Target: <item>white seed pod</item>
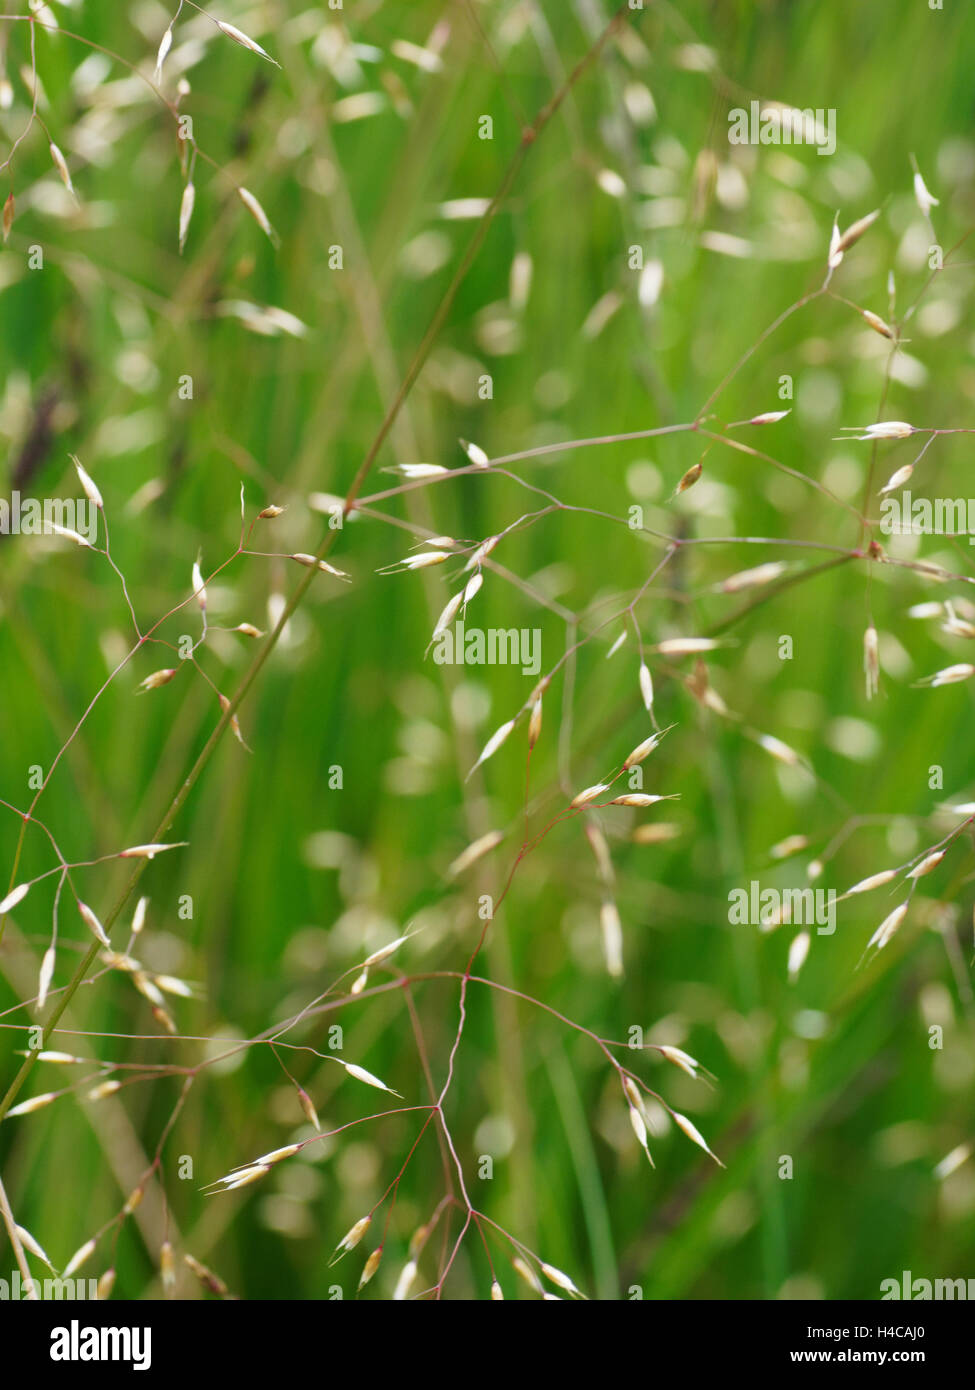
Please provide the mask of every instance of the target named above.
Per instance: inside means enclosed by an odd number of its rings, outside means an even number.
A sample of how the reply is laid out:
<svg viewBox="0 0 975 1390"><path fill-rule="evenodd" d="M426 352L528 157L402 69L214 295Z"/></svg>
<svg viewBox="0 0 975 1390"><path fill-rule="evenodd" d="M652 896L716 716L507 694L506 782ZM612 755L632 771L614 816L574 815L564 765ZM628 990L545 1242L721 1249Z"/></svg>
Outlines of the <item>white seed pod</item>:
<svg viewBox="0 0 975 1390"><path fill-rule="evenodd" d="M183 252L195 204L195 187L191 179L184 187L180 204L178 230L178 244L179 254Z"/></svg>
<svg viewBox="0 0 975 1390"><path fill-rule="evenodd" d="M620 805L645 808L655 804L660 801L670 799L679 799L679 794L671 794L665 795L661 794L635 793L622 794L612 799L608 804L613 805Z"/></svg>
<svg viewBox="0 0 975 1390"><path fill-rule="evenodd" d="M31 887L30 883L25 883L15 886L0 902L0 916L4 916L26 897Z"/></svg>
<svg viewBox="0 0 975 1390"><path fill-rule="evenodd" d="M875 332L888 339L893 340L896 336L894 330L878 315L868 310L860 310L861 315L865 321Z"/></svg>
<svg viewBox="0 0 975 1390"><path fill-rule="evenodd" d="M542 697L538 696L532 703L529 721L529 750L533 749L540 735L542 727L543 710Z"/></svg>
<svg viewBox="0 0 975 1390"><path fill-rule="evenodd" d="M463 592L463 602L465 606L472 601L482 586L483 582L483 575L479 572L474 574L468 582Z"/></svg>
<svg viewBox="0 0 975 1390"><path fill-rule="evenodd" d="M544 1262L540 1262L541 1271L549 1280L564 1291L579 1297L584 1297L570 1277L558 1268Z"/></svg>
<svg viewBox="0 0 975 1390"><path fill-rule="evenodd" d="M491 1301L504 1301L504 1294L500 1284L499 1284L497 1280L493 1280L491 1285L490 1294Z"/></svg>
<svg viewBox="0 0 975 1390"><path fill-rule="evenodd" d="M928 686L933 688L956 683L969 679L975 674L975 665L968 663L960 663L943 669L916 683L920 686Z"/></svg>
<svg viewBox="0 0 975 1390"><path fill-rule="evenodd" d="M171 23L165 31L160 41L157 52L154 74L154 79L157 84L161 81L163 63L171 48L173 40L173 24Z"/></svg>
<svg viewBox="0 0 975 1390"><path fill-rule="evenodd" d="M788 766L802 766L802 760L797 752L788 745L774 736L763 734L757 740L762 748L778 761Z"/></svg>
<svg viewBox="0 0 975 1390"><path fill-rule="evenodd" d="M493 535L484 540L471 554L464 566L464 573L480 566L483 562L493 551L501 539L500 535Z"/></svg>
<svg viewBox="0 0 975 1390"><path fill-rule="evenodd" d="M790 945L787 964L788 977L791 982L795 982L807 958L811 943L811 938L808 931L803 931L794 938Z"/></svg>
<svg viewBox="0 0 975 1390"><path fill-rule="evenodd" d="M875 945L878 951L883 949L888 943L896 932L906 916L908 909L908 903L904 902L897 906L884 920L877 929L868 943L867 950Z"/></svg>
<svg viewBox="0 0 975 1390"><path fill-rule="evenodd" d="M372 953L364 962L364 968L368 968L381 963L388 959L410 938L405 933Z"/></svg>
<svg viewBox="0 0 975 1390"><path fill-rule="evenodd" d="M58 1092L42 1093L12 1107L7 1113L8 1117L28 1114L44 1108L58 1098Z"/></svg>
<svg viewBox="0 0 975 1390"><path fill-rule="evenodd" d="M74 193L73 185L66 161L59 147L51 141L49 147L52 160L63 183L70 193Z"/></svg>
<svg viewBox="0 0 975 1390"><path fill-rule="evenodd" d="M641 694L646 710L652 713L654 694L651 672L645 662L641 662L639 670L639 682Z"/></svg>
<svg viewBox="0 0 975 1390"><path fill-rule="evenodd" d="M468 846L451 862L446 871L446 877L451 878L456 878L499 845L505 836L501 830L493 830L480 837Z"/></svg>
<svg viewBox="0 0 975 1390"><path fill-rule="evenodd" d="M501 725L489 739L470 772L475 770L490 758L510 735L515 725L516 720L512 719Z"/></svg>
<svg viewBox="0 0 975 1390"><path fill-rule="evenodd" d="M263 47L234 25L220 20L216 20L217 27L227 36L240 45L280 68L280 66Z"/></svg>
<svg viewBox="0 0 975 1390"><path fill-rule="evenodd" d="M919 171L914 174L913 182L915 197L923 216L928 217L933 206L940 206L939 200L931 195L925 184L922 176Z"/></svg>
<svg viewBox="0 0 975 1390"><path fill-rule="evenodd" d="M662 655L671 656L680 656L703 653L719 648L722 644L714 639L695 637L680 637L665 640L658 644L654 650Z"/></svg>
<svg viewBox="0 0 975 1390"><path fill-rule="evenodd" d="M901 487L909 481L913 474L914 470L914 464L906 464L895 471L890 477L884 487L880 489L881 495L894 491Z"/></svg>
<svg viewBox="0 0 975 1390"><path fill-rule="evenodd" d="M855 244L876 220L880 214L879 208L856 221L839 237L836 249L841 254Z"/></svg>
<svg viewBox="0 0 975 1390"><path fill-rule="evenodd" d="M399 475L411 480L422 479L447 474L450 470L443 466L430 463L417 462L393 465L382 470L387 473Z"/></svg>
<svg viewBox="0 0 975 1390"><path fill-rule="evenodd" d="M860 880L847 890L842 896L846 897L870 891L874 888L889 882L897 876L897 870L891 869L886 869Z"/></svg>
<svg viewBox="0 0 975 1390"><path fill-rule="evenodd" d="M477 445L465 440L461 439L460 444L467 456L474 465L480 468L485 468L489 466L490 462L489 456Z"/></svg>
<svg viewBox="0 0 975 1390"><path fill-rule="evenodd" d="M940 863L946 854L946 850L942 849L933 852L924 857L909 873L907 877L916 880L933 871Z"/></svg>
<svg viewBox="0 0 975 1390"><path fill-rule="evenodd" d="M237 190L238 196L259 226L272 243L276 243L277 235L263 208L255 196L247 188L240 186Z"/></svg>
<svg viewBox="0 0 975 1390"><path fill-rule="evenodd" d="M701 1064L683 1050L669 1045L658 1045L657 1050L662 1056L697 1080Z"/></svg>
<svg viewBox="0 0 975 1390"><path fill-rule="evenodd" d="M721 1168L725 1166L712 1151L700 1132L693 1123L685 1116L677 1112L671 1112L674 1121L687 1137L717 1162Z"/></svg>
<svg viewBox="0 0 975 1390"><path fill-rule="evenodd" d="M383 1247L381 1245L371 1252L365 1264L356 1289L360 1290L371 1280L379 1266L382 1257Z"/></svg>
<svg viewBox="0 0 975 1390"><path fill-rule="evenodd" d="M158 853L184 846L178 844L158 843L150 843L129 847L120 852L119 857L126 858L145 858L152 860Z"/></svg>
<svg viewBox="0 0 975 1390"><path fill-rule="evenodd" d="M62 1279L68 1279L89 1259L96 1249L96 1242L93 1237L83 1244L75 1253L65 1267L62 1275Z"/></svg>
<svg viewBox="0 0 975 1390"><path fill-rule="evenodd" d="M750 425L763 425L777 422L787 417L791 412L791 408L783 411L775 411L767 412L754 416L743 423Z"/></svg>
<svg viewBox="0 0 975 1390"><path fill-rule="evenodd" d="M876 628L871 624L864 632L864 668L866 688L866 696L868 700L872 698L879 692L879 641Z"/></svg>
<svg viewBox="0 0 975 1390"><path fill-rule="evenodd" d="M576 795L570 803L570 808L578 808L588 804L592 801L596 799L609 789L610 784L604 783L598 783L585 788Z"/></svg>
<svg viewBox="0 0 975 1390"><path fill-rule="evenodd" d="M763 564L737 573L730 576L721 583L720 587L723 592L730 593L770 583L786 572L788 568L787 563L782 561Z"/></svg>
<svg viewBox="0 0 975 1390"><path fill-rule="evenodd" d="M667 730L663 730L654 733L635 747L623 762L622 770L627 771L634 766L641 763L656 749Z"/></svg>
<svg viewBox="0 0 975 1390"><path fill-rule="evenodd" d="M600 924L602 936L604 956L608 973L616 979L623 976L623 936L619 912L614 902L607 900L602 903L600 911Z"/></svg>
<svg viewBox="0 0 975 1390"><path fill-rule="evenodd" d="M158 688L172 680L177 673L178 668L165 668L152 673L140 682L139 689L143 691L148 691Z"/></svg>
<svg viewBox="0 0 975 1390"><path fill-rule="evenodd" d="M132 935L136 936L143 930L146 918L146 914L149 902L149 897L140 897L137 903L133 916L131 928Z"/></svg>
<svg viewBox="0 0 975 1390"><path fill-rule="evenodd" d="M15 1229L23 1247L50 1268L54 1269L49 1258L44 1250L28 1230L17 1224Z"/></svg>
<svg viewBox="0 0 975 1390"><path fill-rule="evenodd" d="M355 1064L342 1063L343 1067L350 1076L366 1084L401 1098L398 1093L388 1086L379 1078L365 1069Z"/></svg>
<svg viewBox="0 0 975 1390"><path fill-rule="evenodd" d="M769 849L769 856L774 860L782 860L807 848L810 844L808 837L801 835L792 835L778 842Z"/></svg>
<svg viewBox="0 0 975 1390"><path fill-rule="evenodd" d="M294 553L289 558L308 568L313 568L343 579L349 579L348 574L332 566L324 560L319 560L315 556L304 553Z"/></svg>
<svg viewBox="0 0 975 1390"><path fill-rule="evenodd" d="M101 923L92 909L82 902L78 901L78 910L85 924L100 943L106 946L110 946L110 941Z"/></svg>
<svg viewBox="0 0 975 1390"><path fill-rule="evenodd" d="M104 505L102 495L93 480L84 468L76 455L71 453L70 457L75 467L79 480L88 499L99 509L103 509Z"/></svg>
<svg viewBox="0 0 975 1390"><path fill-rule="evenodd" d="M372 1215L366 1215L355 1223L335 1247L335 1252L346 1252L351 1250L359 1243L366 1233L372 1221Z"/></svg>
<svg viewBox="0 0 975 1390"><path fill-rule="evenodd" d="M82 548L93 548L90 541L76 531L53 522L45 521L45 530L50 534L54 534L68 540Z"/></svg>
<svg viewBox="0 0 975 1390"><path fill-rule="evenodd" d="M418 1267L416 1261L411 1259L404 1266L397 1281L392 1297L392 1301L402 1301L406 1299L417 1274Z"/></svg>
<svg viewBox="0 0 975 1390"><path fill-rule="evenodd" d="M54 947L48 947L40 960L40 969L38 975L38 1008L42 1010L47 1001L47 993L50 989L54 974Z"/></svg>

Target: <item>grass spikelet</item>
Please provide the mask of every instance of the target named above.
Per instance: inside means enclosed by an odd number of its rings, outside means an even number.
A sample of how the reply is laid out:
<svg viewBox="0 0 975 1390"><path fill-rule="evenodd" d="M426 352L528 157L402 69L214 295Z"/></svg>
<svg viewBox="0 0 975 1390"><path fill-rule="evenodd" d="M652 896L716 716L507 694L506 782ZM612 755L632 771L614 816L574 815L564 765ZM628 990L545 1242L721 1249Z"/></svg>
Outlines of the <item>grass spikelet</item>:
<svg viewBox="0 0 975 1390"><path fill-rule="evenodd" d="M6 915L26 897L31 887L30 883L24 883L14 887L0 902L0 916Z"/></svg>
<svg viewBox="0 0 975 1390"><path fill-rule="evenodd" d="M654 698L654 692L651 672L645 662L641 662L639 670L639 686L644 705L648 713L652 713Z"/></svg>
<svg viewBox="0 0 975 1390"><path fill-rule="evenodd" d="M85 469L76 455L71 454L70 458L75 467L80 482L87 498L99 509L104 510L104 505L102 495L93 480Z"/></svg>
<svg viewBox="0 0 975 1390"><path fill-rule="evenodd" d="M274 245L278 245L278 237L263 208L257 198L245 187L238 187L237 192L240 199L263 232Z"/></svg>
<svg viewBox="0 0 975 1390"><path fill-rule="evenodd" d="M557 1287L577 1298L585 1297L569 1276L556 1267L544 1262L540 1262L540 1268L543 1274Z"/></svg>
<svg viewBox="0 0 975 1390"><path fill-rule="evenodd" d="M780 577L788 570L788 565L784 562L770 562L734 574L722 581L719 587L724 593L733 593L745 589L762 586L771 582Z"/></svg>
<svg viewBox="0 0 975 1390"><path fill-rule="evenodd" d="M40 1094L14 1106L7 1113L9 1117L29 1114L47 1106L57 1099L60 1093L56 1092L48 1092Z"/></svg>
<svg viewBox="0 0 975 1390"><path fill-rule="evenodd" d="M608 973L614 978L621 978L623 974L623 938L621 920L615 903L609 899L602 903L600 911L600 920L604 957Z"/></svg>
<svg viewBox="0 0 975 1390"><path fill-rule="evenodd" d="M348 1074L359 1081L393 1095L398 1098L402 1098L399 1093L394 1090L372 1073L355 1064L341 1063Z"/></svg>
<svg viewBox="0 0 975 1390"><path fill-rule="evenodd" d="M382 1258L383 1246L381 1245L371 1252L365 1264L357 1286L357 1292L361 1291L371 1280L374 1276L378 1268Z"/></svg>
<svg viewBox="0 0 975 1390"><path fill-rule="evenodd" d="M868 943L867 950L876 947L878 952L886 946L899 928L907 914L909 904L905 902L900 904L887 916L876 930Z"/></svg>
<svg viewBox="0 0 975 1390"><path fill-rule="evenodd" d="M515 726L516 721L512 719L501 725L489 739L482 750L477 760L468 774L468 779L475 770L488 760L506 740Z"/></svg>
<svg viewBox="0 0 975 1390"><path fill-rule="evenodd" d="M254 53L275 66L280 68L280 64L258 43L234 25L221 20L216 20L217 27L228 37L249 51Z"/></svg>
<svg viewBox="0 0 975 1390"><path fill-rule="evenodd" d="M100 921L92 909L87 905L79 900L77 905L79 913L86 925L99 942L106 946L110 946L110 941Z"/></svg>
<svg viewBox="0 0 975 1390"><path fill-rule="evenodd" d="M195 187L191 179L185 185L181 196L178 225L178 252L182 255L185 245L195 205Z"/></svg>
<svg viewBox="0 0 975 1390"><path fill-rule="evenodd" d="M811 943L811 938L808 931L803 931L796 936L790 944L787 962L787 972L789 981L793 983L797 980L800 972L808 956Z"/></svg>
<svg viewBox="0 0 975 1390"><path fill-rule="evenodd" d="M451 862L446 871L446 876L451 879L458 877L474 864L484 857L500 844L504 838L504 833L499 830L493 830L478 838L467 847Z"/></svg>
<svg viewBox="0 0 975 1390"><path fill-rule="evenodd" d="M55 1272L54 1267L43 1248L30 1232L20 1225L15 1225L16 1232L24 1248L31 1254L42 1261L48 1268Z"/></svg>
<svg viewBox="0 0 975 1390"><path fill-rule="evenodd" d="M215 1272L188 1253L184 1253L183 1260L186 1265L202 1285L209 1291L220 1297L226 1297L229 1291L226 1284Z"/></svg>
<svg viewBox="0 0 975 1390"><path fill-rule="evenodd" d="M329 1264L332 1265L346 1253L350 1251L363 1239L371 1224L372 1218L371 1214L357 1220L336 1246Z"/></svg>
<svg viewBox="0 0 975 1390"><path fill-rule="evenodd" d="M178 668L163 668L152 673L143 679L138 688L141 692L147 692L158 688L170 682L177 675Z"/></svg>
<svg viewBox="0 0 975 1390"><path fill-rule="evenodd" d="M933 871L945 857L946 850L942 849L928 854L908 873L907 878L914 880L920 879Z"/></svg>
<svg viewBox="0 0 975 1390"><path fill-rule="evenodd" d="M879 691L879 640L876 628L872 624L865 630L863 642L863 655L866 692L866 698L870 701Z"/></svg>
<svg viewBox="0 0 975 1390"><path fill-rule="evenodd" d="M610 800L608 804L645 808L664 800L679 799L679 794L651 794L634 792L622 794Z"/></svg>
<svg viewBox="0 0 975 1390"><path fill-rule="evenodd" d="M60 149L54 142L50 142L49 147L52 160L63 184L71 194L75 194L69 170L63 154Z"/></svg>
<svg viewBox="0 0 975 1390"><path fill-rule="evenodd" d="M975 665L968 663L960 663L941 669L930 676L915 682L915 687L926 687L935 688L968 680L975 674Z"/></svg>
<svg viewBox="0 0 975 1390"><path fill-rule="evenodd" d="M847 897L870 891L875 888L889 882L897 876L897 870L891 869L885 869L860 880L847 890L842 896Z"/></svg>
<svg viewBox="0 0 975 1390"><path fill-rule="evenodd" d="M881 211L877 209L851 224L846 231L840 235L836 247L837 252L842 255L854 245L876 221Z"/></svg>
<svg viewBox="0 0 975 1390"><path fill-rule="evenodd" d="M62 1276L63 1280L70 1278L90 1259L96 1248L96 1240L91 1238L78 1248L65 1267Z"/></svg>
<svg viewBox="0 0 975 1390"><path fill-rule="evenodd" d="M159 1262L162 1287L166 1296L171 1297L175 1289L176 1280L174 1255L171 1243L167 1240L162 1243Z"/></svg>
<svg viewBox="0 0 975 1390"><path fill-rule="evenodd" d="M576 809L586 805L595 800L609 789L610 783L598 783L588 786L581 791L570 801L570 808Z"/></svg>
<svg viewBox="0 0 975 1390"><path fill-rule="evenodd" d="M704 1138L693 1122L684 1115L677 1112L671 1112L674 1121L686 1136L712 1158L722 1168L726 1167L712 1151Z"/></svg>
<svg viewBox="0 0 975 1390"><path fill-rule="evenodd" d="M49 534L53 534L65 539L82 548L93 549L91 542L76 531L51 521L44 521L45 529Z"/></svg>
<svg viewBox="0 0 975 1390"><path fill-rule="evenodd" d="M417 1276L418 1266L416 1260L410 1259L404 1266L397 1280L392 1297L392 1301L404 1301L408 1296L410 1290Z"/></svg>
<svg viewBox="0 0 975 1390"><path fill-rule="evenodd" d="M461 439L460 444L472 464L479 468L487 468L490 464L490 460L485 451L475 444Z"/></svg>

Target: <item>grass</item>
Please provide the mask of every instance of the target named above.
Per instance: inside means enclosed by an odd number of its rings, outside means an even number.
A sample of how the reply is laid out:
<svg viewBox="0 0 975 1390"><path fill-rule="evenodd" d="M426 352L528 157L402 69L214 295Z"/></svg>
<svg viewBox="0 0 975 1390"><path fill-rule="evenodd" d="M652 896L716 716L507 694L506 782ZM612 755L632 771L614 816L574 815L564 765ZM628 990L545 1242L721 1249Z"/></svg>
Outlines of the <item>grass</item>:
<svg viewBox="0 0 975 1390"><path fill-rule="evenodd" d="M225 15L271 53L281 72L184 5L157 98L145 82L170 12L70 14L83 43L13 19L2 25L14 103L1 117L8 148L30 123L31 38L44 97L6 169L16 206L0 268L9 485L38 496L82 496L72 452L96 482L139 630L107 559L58 539L2 538L0 865L31 892L10 908L0 953L3 1064L0 1141L6 1229L30 1231L60 1270L97 1235L81 1273L115 1271L118 1295L355 1296L371 1251L383 1254L361 1296L529 1297L540 1257L591 1297L868 1297L903 1268L963 1277L975 1211L970 1162L939 1176L938 1164L970 1139L972 1006L969 820L937 809L970 798L970 684L923 690L915 682L966 660L970 552L962 537L891 538L878 530L879 485L925 449L909 484L917 495L961 496L973 379L965 326L975 159L965 133L965 36L956 17L918 7L889 27L874 3L840 14L789 6L623 10L537 5L374 5L341 17L272 3ZM518 665L442 666L422 654L470 555L496 535L466 622L541 632L542 724L528 750L537 680ZM844 888L895 865L898 881L839 903L836 934L815 936L796 980L787 968L797 931L731 925L727 894L746 885ZM838 152L727 145L727 111L757 96L837 110ZM77 894L124 949L136 896L151 900L129 967L110 969L70 899ZM54 912L59 852L65 862L54 983L43 1010L32 1004ZM826 277L829 236L877 207L881 214ZM907 419L922 438L840 440L843 427ZM377 574L443 534L450 560L414 572ZM612 776L653 729L669 728L635 784ZM238 1190L222 1180L262 1154L298 1145ZM879 693L866 700L863 634L878 631ZM37 1023L82 1065L36 1061ZM909 895L910 909L891 940L863 954L886 915ZM623 975L606 970L613 906L622 926ZM157 839L180 847L127 865L118 850ZM451 878L457 856L495 830L503 840ZM913 192L912 156L939 203L925 219ZM648 808L604 805L621 792L680 795ZM325 1258L368 1212L370 1227L337 1265ZM367 958L401 935L408 938L350 994ZM448 479L381 473L420 461L452 469ZM88 42L125 57L76 74ZM196 197L179 256L179 211L190 169ZM660 1046L697 1058L715 1080L688 1075ZM199 153L173 139L179 114L191 114ZM383 95L378 113L351 120L359 91ZM888 897L937 843L946 857ZM152 997L160 976L192 982L190 993ZM26 1115L8 1112L49 1089L66 1094ZM948 599L951 614L910 618L911 606ZM178 677L137 697L138 683L162 667ZM347 571L351 583L290 558L298 553ZM673 838L639 844L639 828L673 824ZM62 149L76 197L61 182L48 142ZM718 644L697 652L660 646L686 636ZM788 859L769 852L789 835L807 842ZM483 200L475 217L443 215L469 197ZM469 777L495 732L516 724ZM870 62L847 62L869 34Z"/></svg>

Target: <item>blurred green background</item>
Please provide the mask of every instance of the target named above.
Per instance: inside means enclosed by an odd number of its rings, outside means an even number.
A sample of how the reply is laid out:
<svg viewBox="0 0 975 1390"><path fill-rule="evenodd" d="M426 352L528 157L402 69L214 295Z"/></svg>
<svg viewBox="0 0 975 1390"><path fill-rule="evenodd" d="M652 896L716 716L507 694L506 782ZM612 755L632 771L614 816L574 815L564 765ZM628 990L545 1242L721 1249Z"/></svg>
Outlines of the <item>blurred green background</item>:
<svg viewBox="0 0 975 1390"><path fill-rule="evenodd" d="M967 587L860 560L739 597L714 590L727 575L775 559L796 575L830 557L792 546L688 545L635 608L644 643L722 628L709 679L738 720L709 713L685 686L693 660L656 663L658 722L675 727L646 766L647 789L681 796L650 811L596 811L614 860L626 975L611 980L601 956L599 874L578 819L558 827L523 861L477 968L609 1039L678 1045L716 1074L712 1088L649 1053L624 1059L707 1136L725 1172L652 1109L652 1172L634 1140L617 1080L596 1046L538 1007L474 984L446 1112L474 1205L598 1298L877 1298L882 1278L974 1276L975 1166L937 1176L940 1160L972 1138L972 883L967 834L919 889L906 924L878 960L856 968L869 936L897 900L887 888L839 906L836 934L817 936L797 982L786 977L791 931L729 925L728 892L739 885L792 886L845 828L816 886L838 889L920 852L957 824L938 804L972 799L971 687L917 690L912 681L969 657L970 642L907 610L951 598L964 619ZM176 236L183 179L173 114L115 53L148 77L172 10L143 0L127 6L53 5L68 35L37 32L38 115L70 164L77 201L62 187L37 123L6 167L17 213L0 260L0 411L5 495L76 496L75 451L103 491L115 556L144 626L185 601L197 552L207 575L235 551L242 483L249 516L271 501L288 510L255 532L254 550L316 551L331 494L344 496L478 222L461 203L495 194L521 135L611 19L605 0L228 4L217 12L273 53L280 71L184 7L160 85L194 122L196 204L182 258ZM973 421L972 254L961 240L975 219L971 25L958 5L693 2L632 11L530 150L363 491L396 487L395 463L465 464L461 437L497 457L557 442L689 421L777 315L822 281L830 231L880 207L881 217L835 272L832 289L856 305L898 322L923 289L898 353L838 299L818 298L760 344L710 410L712 428L791 405L783 423L736 436L822 484L832 497L766 462L686 434L543 455L510 468L560 499L687 538L759 536L854 548L873 446L835 436L879 417L958 429ZM104 972L74 1000L52 1046L112 1063L189 1067L288 1018L393 936L418 931L391 962L411 974L463 970L480 930L478 894L498 894L525 830L525 724L468 782L463 780L490 733L522 707L536 680L516 667L438 667L424 651L461 566L378 576L426 533L480 541L545 503L508 478L470 475L391 498L345 524L329 557L353 583L318 577L239 714L249 752L225 738L168 837L190 844L151 863L140 888L152 899L138 959L200 985L201 998L168 1000L180 1037L168 1038L124 973ZM329 1269L331 1249L397 1176L423 1117L353 1122L396 1103L310 1052L254 1046L199 1073L164 1147L161 1178L118 1236L110 1223L85 1274L118 1265L118 1295L157 1295L160 1240L205 1261L242 1297L350 1297L390 1205L359 1250ZM19 808L133 638L118 581L102 558L55 539L0 537L0 796ZM95 704L36 809L72 862L146 840L220 714L213 688L194 670L137 699L138 681L173 659L162 646L139 653ZM37 1064L24 1095L73 1084L77 1093L0 1126L0 1169L15 1215L58 1264L113 1218L154 1153L183 1085L172 1073L90 1103L74 1069ZM468 623L541 629L543 671L632 599L664 552L658 542L599 517L561 508L503 539ZM552 683L531 770L530 825L537 831L648 734L633 636L607 661L620 620L596 634ZM392 990L305 1021L284 1040L328 1053L330 1025L344 1027L343 1052L419 1106L428 1098L406 997ZM19 1064L54 903L50 878L12 913L0 951L0 1067L4 1088ZM285 558L240 557L209 585L210 623L270 628L302 571ZM404 1171L370 1297L390 1298L412 1234L443 1196L442 1158L430 1129ZM835 111L838 151L729 145L727 112L758 98ZM210 1198L200 1189L239 1163L311 1133L282 1061L336 1134L238 1193ZM415 1015L438 1090L457 1025L458 980L417 981ZM10 100L0 114L4 158L31 116L28 25L0 22ZM911 483L916 496L965 496L970 448L961 434L934 441ZM215 630L198 656L215 689L232 695L256 649L247 638ZM879 537L888 553L973 573L966 540ZM491 1274L472 1229L444 1286L444 1297L487 1297ZM104 913L127 876L113 863L76 873L79 893ZM912 155L939 204L931 213L947 267L930 280L930 234L912 193ZM784 739L814 765L818 781L774 762L739 725ZM455 882L444 871L467 844L493 827L504 845ZM89 942L63 899L56 986ZM881 692L865 700L862 635L872 617L880 634ZM881 481L918 452L912 441L879 445L869 515ZM487 1237L506 1297L531 1297L496 1233ZM51 868L51 845L30 829L17 879ZM414 1292L436 1283L445 1219L422 1255ZM242 184L260 200L281 241L274 247L234 194ZM0 816L3 890L21 825L9 809ZM641 291L631 248L662 267L659 295ZM192 604L160 629L170 643L200 627ZM671 823L673 839L634 844L636 826ZM769 849L794 834L810 847L780 863ZM703 457L702 479L675 500L678 479ZM178 1295L200 1292L181 1268Z"/></svg>

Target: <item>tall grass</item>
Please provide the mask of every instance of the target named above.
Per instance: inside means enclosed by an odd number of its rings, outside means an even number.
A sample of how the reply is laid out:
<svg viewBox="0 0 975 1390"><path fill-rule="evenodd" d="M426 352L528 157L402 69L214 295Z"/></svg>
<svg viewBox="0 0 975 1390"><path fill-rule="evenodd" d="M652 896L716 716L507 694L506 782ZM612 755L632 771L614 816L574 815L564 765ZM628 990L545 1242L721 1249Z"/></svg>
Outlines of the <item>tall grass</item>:
<svg viewBox="0 0 975 1390"><path fill-rule="evenodd" d="M897 77L910 93L958 20L913 13L861 73L841 73L865 16L744 13L467 4L240 10L9 16L1 28L7 71L6 391L0 409L13 491L91 501L99 532L2 539L4 937L0 1214L18 1267L102 1276L102 1294L433 1297L867 1296L902 1267L960 1268L975 1209L965 1127L971 1075L969 705L970 555L965 536L889 537L879 527L880 488L958 494L972 384L964 333L974 154L959 130L954 67L920 119L880 125L874 95ZM838 150L729 145L726 111L759 96L837 110ZM840 894L835 934L779 915L736 925L728 895L757 879L778 891L828 887ZM539 636L541 661L465 666L436 659L456 623Z"/></svg>

